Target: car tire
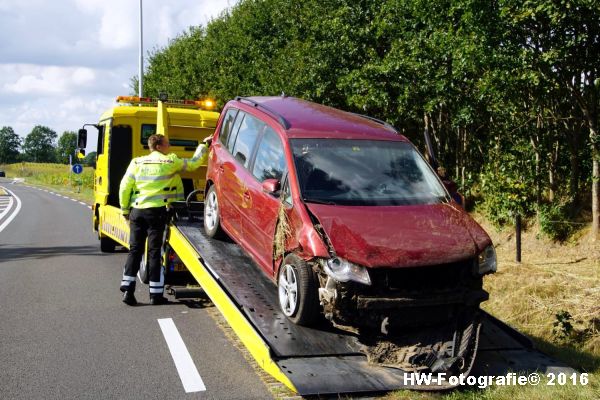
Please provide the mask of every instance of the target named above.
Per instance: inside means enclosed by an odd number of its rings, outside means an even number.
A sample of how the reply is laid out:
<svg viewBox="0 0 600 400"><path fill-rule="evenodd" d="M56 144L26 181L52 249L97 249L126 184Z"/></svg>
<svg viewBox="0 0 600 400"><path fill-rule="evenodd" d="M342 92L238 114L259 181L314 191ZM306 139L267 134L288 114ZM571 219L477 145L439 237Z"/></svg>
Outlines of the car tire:
<svg viewBox="0 0 600 400"><path fill-rule="evenodd" d="M113 253L115 252L116 242L112 239L108 237L104 236L100 236L100 248L101 252L106 253Z"/></svg>
<svg viewBox="0 0 600 400"><path fill-rule="evenodd" d="M320 314L318 295L318 287L316 278L314 273L307 263L295 254L289 254L284 259L278 275L278 297L281 310L287 318L297 325L309 326L315 323Z"/></svg>
<svg viewBox="0 0 600 400"><path fill-rule="evenodd" d="M207 236L214 238L223 238L224 236L220 221L220 216L219 203L215 186L213 184L208 190L205 198L204 213L204 226Z"/></svg>

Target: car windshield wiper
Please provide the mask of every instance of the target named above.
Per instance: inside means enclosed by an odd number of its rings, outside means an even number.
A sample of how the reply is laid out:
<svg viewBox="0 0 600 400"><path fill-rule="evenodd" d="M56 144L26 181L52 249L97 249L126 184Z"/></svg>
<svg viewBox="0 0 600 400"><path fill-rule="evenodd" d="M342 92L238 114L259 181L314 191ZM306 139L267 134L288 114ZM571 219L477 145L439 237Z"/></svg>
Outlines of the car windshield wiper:
<svg viewBox="0 0 600 400"><path fill-rule="evenodd" d="M302 200L306 203L311 203L329 205L336 205L336 203L328 200L324 200L307 198L303 197Z"/></svg>

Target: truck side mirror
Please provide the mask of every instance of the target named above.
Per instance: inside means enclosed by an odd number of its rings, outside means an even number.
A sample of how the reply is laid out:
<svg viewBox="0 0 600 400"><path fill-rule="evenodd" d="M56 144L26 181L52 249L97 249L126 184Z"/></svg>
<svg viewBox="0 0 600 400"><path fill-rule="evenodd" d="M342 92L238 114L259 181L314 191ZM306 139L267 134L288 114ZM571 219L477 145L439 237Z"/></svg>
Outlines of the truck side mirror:
<svg viewBox="0 0 600 400"><path fill-rule="evenodd" d="M81 149L85 149L87 146L87 130L82 128L83 129L79 129L78 134L78 141L77 139L78 147Z"/></svg>

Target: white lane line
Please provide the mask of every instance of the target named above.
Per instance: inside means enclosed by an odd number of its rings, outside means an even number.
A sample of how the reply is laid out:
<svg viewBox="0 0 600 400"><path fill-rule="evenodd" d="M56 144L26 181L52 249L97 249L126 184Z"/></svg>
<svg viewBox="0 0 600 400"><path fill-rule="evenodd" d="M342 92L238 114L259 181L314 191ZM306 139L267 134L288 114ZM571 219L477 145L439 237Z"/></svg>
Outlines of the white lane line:
<svg viewBox="0 0 600 400"><path fill-rule="evenodd" d="M86 203L79 201L79 204L86 206L87 206L87 203Z"/></svg>
<svg viewBox="0 0 600 400"><path fill-rule="evenodd" d="M1 214L0 212L0 220L8 213L12 206L13 202L13 201L12 197L9 197L6 209L5 208Z"/></svg>
<svg viewBox="0 0 600 400"><path fill-rule="evenodd" d="M5 189L6 190L16 199L17 203L17 205L10 216L0 225L0 231L1 233L16 216L19 212L21 208L21 201L19 197L15 195L11 190Z"/></svg>
<svg viewBox="0 0 600 400"><path fill-rule="evenodd" d="M163 319L157 319L168 346L186 393L205 391L206 388L186 347L171 317Z"/></svg>
<svg viewBox="0 0 600 400"><path fill-rule="evenodd" d="M78 202L76 199L70 198L69 199L74 202Z"/></svg>

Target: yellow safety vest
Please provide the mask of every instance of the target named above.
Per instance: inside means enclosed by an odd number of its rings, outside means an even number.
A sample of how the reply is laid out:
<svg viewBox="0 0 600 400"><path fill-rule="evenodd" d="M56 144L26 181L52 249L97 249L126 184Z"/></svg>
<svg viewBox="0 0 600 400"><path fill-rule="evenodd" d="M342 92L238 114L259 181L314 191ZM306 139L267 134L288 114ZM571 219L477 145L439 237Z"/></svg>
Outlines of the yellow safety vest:
<svg viewBox="0 0 600 400"><path fill-rule="evenodd" d="M124 214L129 213L130 208L137 208L141 209L155 207L166 206L173 201L184 200L183 184L179 172L192 171L205 164L208 156L208 147L202 143L196 150L192 159L183 159L172 153L165 155L155 150L148 155L135 158L131 161L121 181L119 193L120 207Z"/></svg>

